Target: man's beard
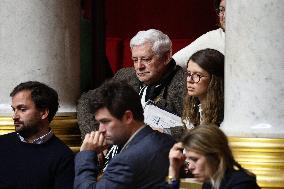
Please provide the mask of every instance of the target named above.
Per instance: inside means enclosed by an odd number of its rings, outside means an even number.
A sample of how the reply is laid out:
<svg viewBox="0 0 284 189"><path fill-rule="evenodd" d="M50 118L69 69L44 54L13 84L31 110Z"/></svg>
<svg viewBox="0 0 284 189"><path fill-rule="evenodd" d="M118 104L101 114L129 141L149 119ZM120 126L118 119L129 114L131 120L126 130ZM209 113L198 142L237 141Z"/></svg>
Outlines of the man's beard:
<svg viewBox="0 0 284 189"><path fill-rule="evenodd" d="M31 124L31 123L27 125L28 124L23 123L25 124L22 128L17 131L22 137L26 139L27 138L31 137L32 136L38 132L38 129L36 125L35 124Z"/></svg>

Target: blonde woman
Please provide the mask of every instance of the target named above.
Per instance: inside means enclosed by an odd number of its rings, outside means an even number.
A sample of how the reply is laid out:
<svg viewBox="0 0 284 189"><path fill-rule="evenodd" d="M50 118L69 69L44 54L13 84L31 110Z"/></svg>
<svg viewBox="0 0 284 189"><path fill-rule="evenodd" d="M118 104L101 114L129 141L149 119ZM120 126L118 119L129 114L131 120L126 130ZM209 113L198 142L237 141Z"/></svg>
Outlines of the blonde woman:
<svg viewBox="0 0 284 189"><path fill-rule="evenodd" d="M198 181L203 183L202 189L260 189L256 182L256 178L254 174L245 169L235 160L229 147L227 138L223 132L216 126L212 125L203 125L193 129L185 134L181 142L174 145L170 151L169 156L170 161L169 172L170 183L167 188L179 188L179 173L186 161L187 168Z"/></svg>

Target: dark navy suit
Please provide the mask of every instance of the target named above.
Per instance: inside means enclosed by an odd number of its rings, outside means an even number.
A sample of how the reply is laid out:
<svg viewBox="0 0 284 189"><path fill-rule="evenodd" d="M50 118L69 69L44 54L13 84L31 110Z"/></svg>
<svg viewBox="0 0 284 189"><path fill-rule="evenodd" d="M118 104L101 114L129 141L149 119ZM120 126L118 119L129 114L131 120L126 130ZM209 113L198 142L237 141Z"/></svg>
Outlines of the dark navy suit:
<svg viewBox="0 0 284 189"><path fill-rule="evenodd" d="M97 159L97 154L92 151L83 151L77 154L75 161L75 178L74 189L85 189L89 188L98 189L150 189L160 188L168 172L169 162L168 156L170 148L172 147L175 142L171 136L155 131L148 126L147 126L140 130L123 150L111 160L104 174L98 182L96 178L98 174Z"/></svg>

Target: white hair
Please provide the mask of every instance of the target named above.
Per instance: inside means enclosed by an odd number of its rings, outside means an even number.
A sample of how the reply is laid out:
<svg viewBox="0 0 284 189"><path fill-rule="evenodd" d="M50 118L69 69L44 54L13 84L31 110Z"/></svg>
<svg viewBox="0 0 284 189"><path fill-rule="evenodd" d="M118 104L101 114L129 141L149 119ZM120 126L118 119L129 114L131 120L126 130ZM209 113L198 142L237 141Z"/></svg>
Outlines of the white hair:
<svg viewBox="0 0 284 189"><path fill-rule="evenodd" d="M171 54L172 50L172 43L169 37L165 34L158 30L154 29L148 29L150 30L143 31L139 31L130 41L130 46L131 50L134 46L144 45L143 44L147 43L151 43L152 45L152 49L154 53L159 55L161 57L166 54L164 53L170 52Z"/></svg>

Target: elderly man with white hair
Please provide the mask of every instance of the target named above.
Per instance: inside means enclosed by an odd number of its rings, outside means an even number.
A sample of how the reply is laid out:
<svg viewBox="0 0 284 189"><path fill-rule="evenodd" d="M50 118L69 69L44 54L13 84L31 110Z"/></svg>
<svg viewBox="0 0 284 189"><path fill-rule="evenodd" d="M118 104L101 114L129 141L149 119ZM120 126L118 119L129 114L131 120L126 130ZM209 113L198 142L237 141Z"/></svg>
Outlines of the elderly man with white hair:
<svg viewBox="0 0 284 189"><path fill-rule="evenodd" d="M160 31L155 29L151 29L144 31L140 31L131 39L130 44L134 67L120 69L115 75L113 79L117 81L122 81L127 83L132 86L137 93L139 93L141 99L141 103L143 107L150 103L159 109L168 112L177 116L181 116L183 109L183 99L186 85L185 82L186 81L184 72L182 68L178 66L172 57L172 43L169 37ZM77 111L78 124L83 138L87 132L88 133L98 129L98 123L88 107L89 100L95 93L96 89L93 89L82 95L78 102ZM170 128L155 128L156 125L149 124L146 120L145 112L152 116L158 114L150 109L147 113L144 108L145 123L153 128L165 133L172 135L174 139L179 139L185 129L181 122L179 126L174 125ZM109 150L105 157L105 165L107 165L111 158L120 152L121 146L114 145ZM155 120L154 122L164 123L164 120L158 120L154 117L149 119ZM165 116L168 120L172 119Z"/></svg>
<svg viewBox="0 0 284 189"><path fill-rule="evenodd" d="M115 74L114 79L118 81L124 81L131 85L140 95L142 106L145 107L145 104L150 101L156 106L162 109L178 116L181 116L183 108L183 100L185 89L185 74L181 67L177 65L172 57L172 43L169 37L161 31L154 29L150 29L145 31L140 31L131 39L130 44L133 63L134 67L124 68L121 69ZM83 137L87 133L93 130L97 130L98 126L94 118L94 115L91 114L87 105L88 100L95 90L91 90L82 95L78 102L77 110L78 112L78 123ZM180 137L183 131L183 127L175 127L177 128L164 129L160 131L170 134L176 139Z"/></svg>

